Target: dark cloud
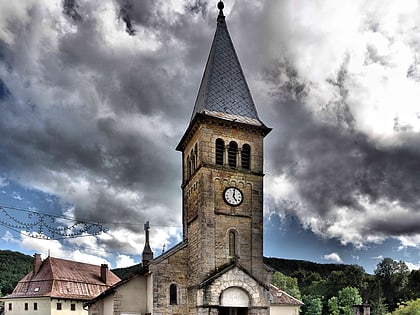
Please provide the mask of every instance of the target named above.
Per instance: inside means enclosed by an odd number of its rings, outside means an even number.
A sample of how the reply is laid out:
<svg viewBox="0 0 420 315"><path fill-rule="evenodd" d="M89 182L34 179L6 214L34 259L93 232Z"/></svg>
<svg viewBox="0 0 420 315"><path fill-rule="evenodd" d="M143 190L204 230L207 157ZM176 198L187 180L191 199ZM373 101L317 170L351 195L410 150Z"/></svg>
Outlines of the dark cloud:
<svg viewBox="0 0 420 315"><path fill-rule="evenodd" d="M79 7L78 1L76 0L63 0L63 5L64 13L70 17L74 20L79 22L80 21L82 20L82 17L78 11Z"/></svg>
<svg viewBox="0 0 420 315"><path fill-rule="evenodd" d="M183 56L164 46L153 51L146 46L142 51L125 51L112 43L107 42L106 35L100 28L102 23L94 12L97 8L68 3L63 4L68 9L78 9L85 16L71 31L60 34L56 41L45 38L43 43L35 41L42 38L43 34L36 34L36 22L42 15L32 17L21 32L15 31L16 41L9 46L7 53L14 56L11 75L7 80L10 84L12 97L3 98L0 108L0 132L8 136L1 143L0 165L1 172L25 185L40 187L53 186L52 191L60 196L64 202L73 204L76 218L97 222L141 222L149 220L156 224L174 226L179 224L179 216L175 210L169 215L163 213L175 206L179 208L180 154L175 151L175 147L187 122L187 117L192 108L194 91L190 91L191 75L188 70L191 64L184 64ZM31 49L21 49L26 37L35 36ZM128 225L126 229L142 234L142 229L135 225ZM28 60L25 67L21 60ZM22 84L23 77L27 84Z"/></svg>
<svg viewBox="0 0 420 315"><path fill-rule="evenodd" d="M270 119L274 128L269 143L273 146L268 149L270 153L270 163L275 171L287 177L296 189L303 204L308 210L300 215L318 217L325 220L325 228L328 228L328 221L339 208L345 208L355 216L363 216L371 211L370 206L383 203L382 210L378 212L383 218L374 217L371 222L367 216L359 228L367 235L412 235L419 232L414 228L418 221L407 219L418 217L420 180L420 145L417 133L410 131L402 131L394 140L387 144L382 144L369 138L365 133L353 130L354 119L350 109L346 104L347 91L343 92L344 87L343 68L338 73L338 80L329 82L339 90L340 98L326 105L322 112L329 111L329 120L320 120L304 103L306 95L296 91L296 87L304 84L292 84L296 77L280 88L278 92L282 97L282 101L274 104L276 116ZM393 204L408 211L399 220L397 215L388 216L387 212ZM298 209L303 206L290 201L286 204L282 201L280 208L292 204L287 211L299 213ZM287 67L283 70L293 77L293 73ZM308 218L301 217L303 222Z"/></svg>

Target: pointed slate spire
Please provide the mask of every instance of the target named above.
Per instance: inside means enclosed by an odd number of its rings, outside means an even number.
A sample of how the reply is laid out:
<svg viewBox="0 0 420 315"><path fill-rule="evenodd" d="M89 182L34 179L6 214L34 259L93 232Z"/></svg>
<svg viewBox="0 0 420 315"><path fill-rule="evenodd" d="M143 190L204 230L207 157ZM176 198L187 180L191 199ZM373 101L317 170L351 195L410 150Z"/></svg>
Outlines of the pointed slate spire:
<svg viewBox="0 0 420 315"><path fill-rule="evenodd" d="M217 20L217 26L210 52L195 104L191 120L193 120L197 113L201 113L226 119L239 121L259 125L263 125L259 119L257 112L240 64L227 28L223 12L224 4L220 0L218 4L219 14Z"/></svg>

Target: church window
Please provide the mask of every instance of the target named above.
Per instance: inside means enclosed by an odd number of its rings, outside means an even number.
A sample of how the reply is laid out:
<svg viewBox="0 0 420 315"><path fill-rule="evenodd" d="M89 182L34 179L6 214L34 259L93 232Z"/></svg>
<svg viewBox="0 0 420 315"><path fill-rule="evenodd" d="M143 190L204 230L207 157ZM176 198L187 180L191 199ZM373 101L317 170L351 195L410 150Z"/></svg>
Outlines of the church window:
<svg viewBox="0 0 420 315"><path fill-rule="evenodd" d="M241 156L241 165L243 169L250 169L250 151L251 149L249 145L248 144L244 144L242 147Z"/></svg>
<svg viewBox="0 0 420 315"><path fill-rule="evenodd" d="M236 142L232 141L229 143L228 152L228 163L230 167L236 167L237 165L237 156L238 146Z"/></svg>
<svg viewBox="0 0 420 315"><path fill-rule="evenodd" d="M195 168L197 168L198 164L198 146L196 142L194 149L195 154L194 156L195 160L194 165L195 163Z"/></svg>
<svg viewBox="0 0 420 315"><path fill-rule="evenodd" d="M187 156L187 177L188 179L191 175L191 165L190 156Z"/></svg>
<svg viewBox="0 0 420 315"><path fill-rule="evenodd" d="M12 303L9 303L8 306L8 310L11 311L12 309Z"/></svg>
<svg viewBox="0 0 420 315"><path fill-rule="evenodd" d="M194 150L191 150L191 174L194 173L196 166L195 162L196 162L195 154Z"/></svg>
<svg viewBox="0 0 420 315"><path fill-rule="evenodd" d="M57 311L58 310L62 310L62 303L57 303L56 306Z"/></svg>
<svg viewBox="0 0 420 315"><path fill-rule="evenodd" d="M70 306L72 307L70 307L71 311L76 311L76 304L72 303Z"/></svg>
<svg viewBox="0 0 420 315"><path fill-rule="evenodd" d="M224 141L220 138L216 140L216 152L215 156L216 164L219 165L223 165L224 163Z"/></svg>
<svg viewBox="0 0 420 315"><path fill-rule="evenodd" d="M177 305L178 303L177 295L178 295L177 289L177 285L175 284L171 284L169 290L170 301L170 305Z"/></svg>
<svg viewBox="0 0 420 315"><path fill-rule="evenodd" d="M24 309L27 310L29 309L28 303L25 303L24 305Z"/></svg>
<svg viewBox="0 0 420 315"><path fill-rule="evenodd" d="M229 231L229 256L236 256L236 236L234 231Z"/></svg>
<svg viewBox="0 0 420 315"><path fill-rule="evenodd" d="M36 310L38 310L38 304L35 302L33 305L33 309Z"/></svg>

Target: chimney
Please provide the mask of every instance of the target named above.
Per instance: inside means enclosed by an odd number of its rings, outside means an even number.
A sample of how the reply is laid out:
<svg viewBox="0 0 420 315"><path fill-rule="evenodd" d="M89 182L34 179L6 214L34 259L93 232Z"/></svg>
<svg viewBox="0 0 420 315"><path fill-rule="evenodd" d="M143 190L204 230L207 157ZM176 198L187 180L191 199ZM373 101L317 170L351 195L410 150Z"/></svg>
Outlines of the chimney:
<svg viewBox="0 0 420 315"><path fill-rule="evenodd" d="M153 253L150 246L149 241L149 231L150 227L149 222L148 220L144 225L145 235L145 244L144 249L142 255L142 262L143 266L145 266L149 264L153 259Z"/></svg>
<svg viewBox="0 0 420 315"><path fill-rule="evenodd" d="M40 268L42 263L41 254L34 253L36 254L34 254L33 265L33 275L36 275L38 272Z"/></svg>
<svg viewBox="0 0 420 315"><path fill-rule="evenodd" d="M102 281L106 284L107 282L107 277L108 265L106 264L101 264L101 276L100 274Z"/></svg>

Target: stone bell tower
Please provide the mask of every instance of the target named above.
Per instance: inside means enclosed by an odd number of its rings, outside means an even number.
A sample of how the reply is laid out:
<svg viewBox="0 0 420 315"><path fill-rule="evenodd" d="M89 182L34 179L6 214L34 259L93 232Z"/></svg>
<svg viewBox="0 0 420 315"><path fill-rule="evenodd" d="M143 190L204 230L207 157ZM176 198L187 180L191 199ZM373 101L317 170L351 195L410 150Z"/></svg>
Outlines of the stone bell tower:
<svg viewBox="0 0 420 315"><path fill-rule="evenodd" d="M220 1L218 5L219 12L216 30L194 108L190 123L176 150L182 151L183 169L183 233L184 241L188 242L188 262L189 286L204 288L201 292L189 292L189 304L211 308L212 298L218 305L222 296L214 297L205 287L218 272L235 267L252 278L258 288L242 288L243 292L229 293L230 301L243 294L249 297L249 309L243 306L219 305L219 314L230 314L232 308L242 309L238 314L267 314L268 299L264 297L264 286L267 276L263 262L263 139L271 130L260 120L227 28L223 10L224 4ZM258 291L261 297L259 302L252 301L250 289Z"/></svg>

